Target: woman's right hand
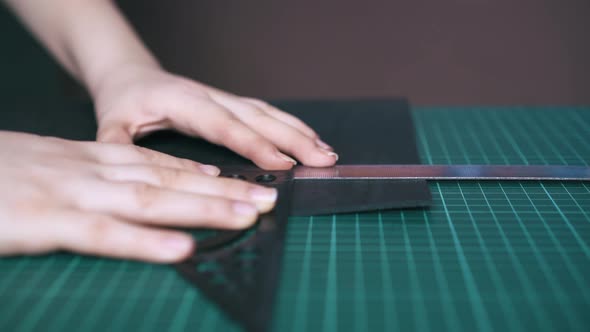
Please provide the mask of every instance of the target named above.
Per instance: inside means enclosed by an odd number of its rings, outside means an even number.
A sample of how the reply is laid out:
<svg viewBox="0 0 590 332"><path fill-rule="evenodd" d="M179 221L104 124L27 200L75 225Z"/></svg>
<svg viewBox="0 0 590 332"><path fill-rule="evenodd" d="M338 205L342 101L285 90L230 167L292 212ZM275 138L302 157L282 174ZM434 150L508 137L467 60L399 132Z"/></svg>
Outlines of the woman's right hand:
<svg viewBox="0 0 590 332"><path fill-rule="evenodd" d="M191 236L179 231L166 229L173 226L236 229L248 227L255 222L259 214L273 209L277 196L276 190L237 180L217 177L220 169L128 144L124 145L73 141L20 133L0 131L0 255L35 254L61 250L66 250L80 253L165 263L181 260L192 252L194 244Z"/></svg>

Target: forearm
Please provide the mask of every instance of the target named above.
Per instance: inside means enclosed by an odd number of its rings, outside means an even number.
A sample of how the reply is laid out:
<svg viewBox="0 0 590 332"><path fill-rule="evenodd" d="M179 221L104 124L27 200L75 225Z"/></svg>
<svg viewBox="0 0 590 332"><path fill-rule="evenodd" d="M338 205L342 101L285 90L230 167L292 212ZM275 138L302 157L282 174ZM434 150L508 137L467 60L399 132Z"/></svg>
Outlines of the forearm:
<svg viewBox="0 0 590 332"><path fill-rule="evenodd" d="M143 44L117 8L110 0L5 0L32 32L48 49L60 63L94 95L107 77L124 66L146 65L151 66L158 66L157 62Z"/></svg>

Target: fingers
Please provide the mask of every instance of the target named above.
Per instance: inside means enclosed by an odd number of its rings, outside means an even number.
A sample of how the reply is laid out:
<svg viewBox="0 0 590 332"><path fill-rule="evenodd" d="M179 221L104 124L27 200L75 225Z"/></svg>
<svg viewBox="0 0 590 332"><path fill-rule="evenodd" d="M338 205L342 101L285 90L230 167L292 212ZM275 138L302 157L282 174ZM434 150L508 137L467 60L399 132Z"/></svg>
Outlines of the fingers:
<svg viewBox="0 0 590 332"><path fill-rule="evenodd" d="M223 145L244 157L251 160L260 167L264 169L289 169L297 163L291 158L282 153L267 139L242 122L222 106L211 101L205 102L193 102L193 109L182 108L177 110L173 117L175 125L190 134L200 136L216 144ZM199 114L195 114L197 110Z"/></svg>
<svg viewBox="0 0 590 332"><path fill-rule="evenodd" d="M250 98L242 98L243 101L247 102L260 109L265 111L268 115L293 127L300 131L305 135L315 140L319 138L318 134L310 127L302 121L296 117L288 113L284 112L265 102L261 100Z"/></svg>
<svg viewBox="0 0 590 332"><path fill-rule="evenodd" d="M163 263L169 263L181 260L189 256L194 247L193 239L190 235L175 231L159 229L153 229L134 224L127 223L123 220L105 215L62 210L54 213L48 217L54 222L45 224L48 239L53 239L56 249L63 249L88 254Z"/></svg>
<svg viewBox="0 0 590 332"><path fill-rule="evenodd" d="M168 263L182 260L192 253L194 246L194 241L190 235L180 232L163 229L155 229L135 224L129 223L124 220L110 216L71 209L54 208L45 210L42 215L28 214L22 215L18 223L0 234L0 254L4 255L19 254L37 254L62 249L86 254L163 263Z"/></svg>
<svg viewBox="0 0 590 332"><path fill-rule="evenodd" d="M197 83L168 77L164 89L150 99L150 103L141 102L142 111L111 113L109 117L103 116L97 138L100 142L123 143L131 143L134 137L141 134L139 129L149 127L148 131L172 127L190 135L199 136L217 144L225 146L253 162L263 169L286 170L297 164L295 160L287 155L294 156L304 164L311 166L331 166L336 162L337 156L329 145L321 141L316 133L302 121L260 100L240 97Z"/></svg>
<svg viewBox="0 0 590 332"><path fill-rule="evenodd" d="M295 157L305 165L322 167L331 166L337 161L338 155L332 151L318 146L316 140L305 135L300 131L274 118L263 112L257 112L252 110L241 117L242 121L251 127L256 129L261 135L271 141L281 150Z"/></svg>
<svg viewBox="0 0 590 332"><path fill-rule="evenodd" d="M80 142L79 144L85 144L84 149L90 153L92 158L101 163L117 165L128 164L143 164L152 166L156 166L168 168L175 168L207 175L216 176L220 173L219 168L211 165L206 165L187 159L178 158L162 153L148 149L131 145L103 143L99 144L93 143Z"/></svg>
<svg viewBox="0 0 590 332"><path fill-rule="evenodd" d="M147 224L167 226L202 227L233 229L242 229L250 226L257 220L258 210L254 204L247 202L219 197L173 190L139 182L117 183L111 183L104 181L97 181L88 184L83 188L72 185L64 189L64 194L71 196L76 192L74 206L80 210L106 214Z"/></svg>
<svg viewBox="0 0 590 332"><path fill-rule="evenodd" d="M172 168L152 167L141 165L135 165L113 166L110 165L101 167L100 172L105 180L120 182L138 182L172 190L204 195L213 196L224 197L228 199L253 203L261 214L269 211L274 207L277 197L277 191L273 188L268 188L243 181L226 178L219 178L197 174L179 169Z"/></svg>
<svg viewBox="0 0 590 332"><path fill-rule="evenodd" d="M231 109L238 119L275 145L281 150L289 154L294 156L305 165L322 167L331 166L337 161L338 157L327 144L320 140L316 133L296 118L280 111L261 101L253 99L243 99L230 98L223 96L217 96L215 100L224 104Z"/></svg>

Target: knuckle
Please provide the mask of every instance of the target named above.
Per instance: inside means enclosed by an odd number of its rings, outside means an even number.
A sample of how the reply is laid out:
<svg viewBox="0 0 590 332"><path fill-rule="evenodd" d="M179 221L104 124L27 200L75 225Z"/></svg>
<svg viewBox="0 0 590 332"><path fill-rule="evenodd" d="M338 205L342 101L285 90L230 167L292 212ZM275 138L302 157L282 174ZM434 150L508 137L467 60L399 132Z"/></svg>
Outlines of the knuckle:
<svg viewBox="0 0 590 332"><path fill-rule="evenodd" d="M106 248L110 247L110 243L112 238L115 233L114 226L107 217L97 216L90 219L84 230L84 234L83 239L85 241L88 248Z"/></svg>
<svg viewBox="0 0 590 332"><path fill-rule="evenodd" d="M310 162L315 159L313 158L319 155L324 156L326 155L320 151L314 142L310 140L306 140L304 144L303 142L300 144L291 146L291 149L296 156L304 163Z"/></svg>
<svg viewBox="0 0 590 332"><path fill-rule="evenodd" d="M211 101L204 104L200 105L199 109L203 114L209 116L205 119L211 124L219 124L225 122L228 118L232 118L233 116L229 111L222 106L213 101Z"/></svg>
<svg viewBox="0 0 590 332"><path fill-rule="evenodd" d="M134 147L135 153L148 163L155 163L161 160L161 156L157 153L154 151L145 148L139 147Z"/></svg>
<svg viewBox="0 0 590 332"><path fill-rule="evenodd" d="M111 165L100 165L98 168L98 175L101 179L105 180L118 181L122 179L122 173L118 167L115 167Z"/></svg>
<svg viewBox="0 0 590 332"><path fill-rule="evenodd" d="M226 199L211 199L202 203L201 210L204 219L208 221L216 221L225 220L225 217L229 215L229 204Z"/></svg>
<svg viewBox="0 0 590 332"><path fill-rule="evenodd" d="M166 169L160 168L152 168L151 171L153 176L156 180L159 185L164 186L171 186L177 183L182 173L179 169L171 168Z"/></svg>
<svg viewBox="0 0 590 332"><path fill-rule="evenodd" d="M135 183L131 185L131 189L135 204L139 210L144 213L148 212L155 204L158 198L158 190L153 186L149 184L143 183Z"/></svg>
<svg viewBox="0 0 590 332"><path fill-rule="evenodd" d="M97 215L89 219L81 238L83 242L73 245L75 250L85 253L111 256L125 258L132 258L137 257L138 248L141 248L142 240L137 233L133 232L126 234L126 236L120 236L130 230L124 227L118 222L107 216L101 215ZM132 239L134 245L130 245L130 239Z"/></svg>
<svg viewBox="0 0 590 332"><path fill-rule="evenodd" d="M178 159L179 162L182 167L187 169L190 170L194 170L196 169L200 171L202 170L199 168L201 165L200 163L186 159Z"/></svg>
<svg viewBox="0 0 590 332"><path fill-rule="evenodd" d="M67 244L62 245L63 249L68 249L87 254L94 254L121 257L132 257L129 253L137 247L127 245L121 236L122 230L117 222L106 216L102 215L99 215L89 218L81 231L79 239L70 239Z"/></svg>
<svg viewBox="0 0 590 332"><path fill-rule="evenodd" d="M134 145L126 144L100 143L99 157L102 161L108 164L118 164L123 163L127 160L136 162L137 163L142 163L149 159L148 158L144 150L148 150Z"/></svg>
<svg viewBox="0 0 590 332"><path fill-rule="evenodd" d="M257 187L257 186L244 181L238 180L234 180L228 189L231 193L235 194L232 196L237 196L243 198L250 199L250 193L253 189Z"/></svg>
<svg viewBox="0 0 590 332"><path fill-rule="evenodd" d="M254 186L244 181L233 179L225 179L221 184L221 195L228 197L241 197L246 198L249 192Z"/></svg>
<svg viewBox="0 0 590 332"><path fill-rule="evenodd" d="M288 138L285 143L290 150L308 153L314 151L316 148L316 144L314 140L300 132L295 130L291 130L288 135Z"/></svg>
<svg viewBox="0 0 590 332"><path fill-rule="evenodd" d="M271 105L264 101L256 98L252 98L246 97L243 99L247 102L263 109L269 108L273 107Z"/></svg>
<svg viewBox="0 0 590 332"><path fill-rule="evenodd" d="M236 129L239 125L238 120L228 116L225 120L221 120L213 126L216 139L222 142L230 142L239 141L239 135Z"/></svg>
<svg viewBox="0 0 590 332"><path fill-rule="evenodd" d="M140 148L140 150L138 150L142 157L142 160L149 164L169 165L175 167L185 167L187 164L178 158L164 154L159 152L144 148Z"/></svg>
<svg viewBox="0 0 590 332"><path fill-rule="evenodd" d="M268 117L267 113L264 109L259 106L248 104L244 106L248 111L250 114L248 115L252 117L257 121L261 121Z"/></svg>
<svg viewBox="0 0 590 332"><path fill-rule="evenodd" d="M316 144L315 140L309 137L302 134L298 134L299 137L301 142L298 146L304 151L314 151L318 149L318 145Z"/></svg>
<svg viewBox="0 0 590 332"><path fill-rule="evenodd" d="M256 138L251 140L250 144L246 146L244 153L245 155L254 160L260 161L266 159L267 156L271 156L277 150L274 146L264 139L260 138Z"/></svg>

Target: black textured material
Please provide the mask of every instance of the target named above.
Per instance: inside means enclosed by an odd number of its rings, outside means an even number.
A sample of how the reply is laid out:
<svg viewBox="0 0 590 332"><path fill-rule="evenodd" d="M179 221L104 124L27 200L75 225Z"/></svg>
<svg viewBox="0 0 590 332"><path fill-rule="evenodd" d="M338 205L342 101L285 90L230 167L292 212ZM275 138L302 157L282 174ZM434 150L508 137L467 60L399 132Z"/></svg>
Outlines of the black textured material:
<svg viewBox="0 0 590 332"><path fill-rule="evenodd" d="M52 100L48 101L24 99L18 102L3 103L0 109L0 130L17 131L30 133L47 136L53 136L75 140L94 140L96 136L96 124L91 104L87 102L65 102Z"/></svg>
<svg viewBox="0 0 590 332"><path fill-rule="evenodd" d="M335 102L325 101L305 101L278 103L279 107L301 118L319 133L324 141L333 146L340 157L338 164L421 164L417 148L413 120L407 102L403 99L385 99ZM305 215L350 212L381 209L417 207L428 206L431 200L429 189L425 181L374 180L340 181L312 181L295 181L291 205L291 215Z"/></svg>
<svg viewBox="0 0 590 332"><path fill-rule="evenodd" d="M424 207L430 205L430 193L428 187L416 180L341 180L337 181L307 180L305 181L295 181L291 205L291 215L304 215L338 213L375 210L382 209Z"/></svg>

